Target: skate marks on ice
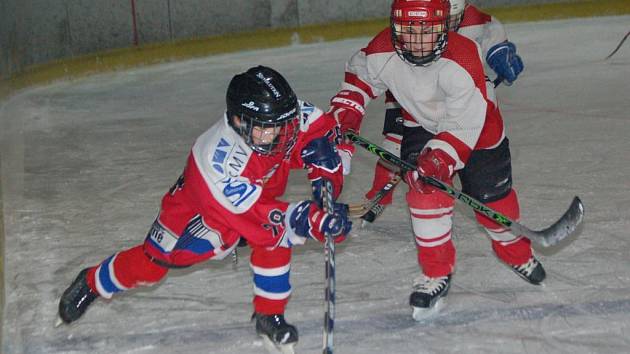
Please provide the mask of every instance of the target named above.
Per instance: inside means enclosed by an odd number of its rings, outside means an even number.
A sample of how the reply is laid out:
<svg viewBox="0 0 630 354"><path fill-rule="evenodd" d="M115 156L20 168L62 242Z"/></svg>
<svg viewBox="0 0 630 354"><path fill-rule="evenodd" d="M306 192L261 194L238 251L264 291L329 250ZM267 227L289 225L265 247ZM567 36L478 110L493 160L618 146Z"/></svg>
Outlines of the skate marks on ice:
<svg viewBox="0 0 630 354"><path fill-rule="evenodd" d="M396 309L392 312L350 321L339 320L338 329L340 342L337 347L359 345L366 341L378 341L383 337L382 344L386 348L390 340L393 348L400 344L395 344L391 333L397 333L408 342L417 341L417 345L421 345L429 352L441 347L440 343L435 342L438 338L427 340L426 336L439 336L446 337L456 334L462 338L473 336L480 332L487 333L495 333L497 339L490 335L484 335L486 343L494 341L499 342L512 339L543 343L548 351L557 341L568 341L572 337L585 346L579 350L584 351L586 347L597 348L622 348L630 344L619 332L624 332L623 326L616 326L617 321L608 321L610 316L619 315L623 316L630 313L630 299L596 301L573 304L555 304L549 303L507 308L449 312L448 307L425 322L416 322L411 317L411 311L408 307ZM486 347L480 341L471 341L467 345L476 345L491 351L497 349L493 346ZM523 333L514 338L513 328L525 328ZM454 299L446 299L448 303L455 301ZM501 334L510 337L501 339ZM575 346L579 343L570 343Z"/></svg>
<svg viewBox="0 0 630 354"><path fill-rule="evenodd" d="M213 347L212 352L217 353L223 352L230 353L233 349L226 349L235 346L241 347L252 352L261 351L263 342L256 336L252 325L249 321L245 320L240 324L229 326L215 327L210 317L207 324L194 326L189 324L184 328L180 326L172 326L171 328L157 327L153 333L145 331L136 333L132 331L123 335L119 334L113 337L105 328L101 334L96 331L82 332L79 325L75 326L61 327L68 329L59 331L54 338L32 338L27 345L23 348L25 352L40 352L44 348L51 352L72 352L99 353L112 352L111 348L116 348L115 352L141 352L144 348L148 353L152 349L161 353L166 348L182 350L192 348ZM189 352L196 352L194 348Z"/></svg>

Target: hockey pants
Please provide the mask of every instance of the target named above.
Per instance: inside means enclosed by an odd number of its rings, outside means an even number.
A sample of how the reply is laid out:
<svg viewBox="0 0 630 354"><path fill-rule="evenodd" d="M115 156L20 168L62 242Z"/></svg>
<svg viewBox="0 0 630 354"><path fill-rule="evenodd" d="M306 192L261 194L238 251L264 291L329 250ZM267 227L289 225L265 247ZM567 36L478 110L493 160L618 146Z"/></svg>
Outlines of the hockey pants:
<svg viewBox="0 0 630 354"><path fill-rule="evenodd" d="M181 232L175 233L168 228L159 217L153 225L144 243L126 250L116 253L90 269L88 273L88 285L101 296L109 299L116 293L143 285L149 286L157 283L165 277L169 268L178 268L187 267L211 259L223 259L237 246L239 239L226 243L216 231L207 227L200 216L194 216ZM254 311L265 314L283 314L291 291L289 280L290 269L291 249L278 247L272 248L251 246L250 266L253 271L254 291ZM225 294L229 297L229 289L225 289Z"/></svg>

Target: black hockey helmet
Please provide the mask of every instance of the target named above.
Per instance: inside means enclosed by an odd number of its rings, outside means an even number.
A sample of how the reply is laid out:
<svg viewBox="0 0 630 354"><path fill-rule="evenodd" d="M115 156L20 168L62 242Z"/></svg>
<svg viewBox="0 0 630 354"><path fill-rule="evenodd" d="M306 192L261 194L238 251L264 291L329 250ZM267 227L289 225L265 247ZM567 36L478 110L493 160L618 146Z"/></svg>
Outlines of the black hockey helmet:
<svg viewBox="0 0 630 354"><path fill-rule="evenodd" d="M254 151L267 155L288 151L293 144L299 127L299 105L296 95L284 77L273 69L263 66L257 66L233 77L228 87L226 97L228 120L231 125Z"/></svg>

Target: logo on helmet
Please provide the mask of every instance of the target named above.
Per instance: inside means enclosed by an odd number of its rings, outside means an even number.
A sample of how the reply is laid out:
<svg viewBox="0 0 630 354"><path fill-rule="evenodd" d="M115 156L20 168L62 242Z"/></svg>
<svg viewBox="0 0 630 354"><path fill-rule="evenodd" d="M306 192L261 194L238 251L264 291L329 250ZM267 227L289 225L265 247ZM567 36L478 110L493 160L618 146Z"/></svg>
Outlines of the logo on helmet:
<svg viewBox="0 0 630 354"><path fill-rule="evenodd" d="M408 14L409 17L415 17L424 18L428 17L428 12L423 10L421 11L409 11Z"/></svg>
<svg viewBox="0 0 630 354"><path fill-rule="evenodd" d="M253 101L251 101L247 103L244 103L241 105L247 108L256 111L257 113L260 109L261 108L257 107Z"/></svg>
<svg viewBox="0 0 630 354"><path fill-rule="evenodd" d="M256 76L262 80L270 89L273 93L276 98L282 97L281 96L279 92L275 87L275 86L271 84L271 78L265 78L263 74L259 72Z"/></svg>
<svg viewBox="0 0 630 354"><path fill-rule="evenodd" d="M286 118L292 116L290 115L295 115L297 110L298 109L294 108L289 111L283 114L278 117L279 120L282 120Z"/></svg>

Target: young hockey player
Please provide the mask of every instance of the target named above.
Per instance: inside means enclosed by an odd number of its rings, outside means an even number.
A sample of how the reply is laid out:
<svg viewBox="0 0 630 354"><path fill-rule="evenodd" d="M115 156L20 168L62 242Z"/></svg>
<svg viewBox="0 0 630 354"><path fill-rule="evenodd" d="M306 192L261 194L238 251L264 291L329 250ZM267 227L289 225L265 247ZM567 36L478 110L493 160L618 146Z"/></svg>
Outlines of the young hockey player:
<svg viewBox="0 0 630 354"><path fill-rule="evenodd" d="M450 16L449 29L477 42L480 46L487 65L493 70L498 78L507 85L511 85L523 70L523 64L521 58L516 53L516 46L508 40L503 26L496 18L481 11L472 4L467 4L465 0L450 0ZM388 90L385 97L385 105L386 109L383 130L384 139L382 146L400 157L400 146L403 128L403 117L400 105ZM372 189L366 194L366 198L371 199L393 178L396 172L392 170L381 162L376 163ZM363 218L370 223L383 212L386 206L392 203L393 189ZM488 97L496 104L493 82L488 82L487 89Z"/></svg>
<svg viewBox="0 0 630 354"><path fill-rule="evenodd" d="M253 305L256 330L259 335L279 346L292 348L299 338L297 328L285 321L284 313L291 290L289 279L291 247L304 243L308 237L323 241L325 232L332 234L337 242L342 241L351 228L346 205L335 203L332 215L322 212L320 201L306 200L290 203L278 199L285 191L290 169L306 168L314 189L321 188L323 178L333 183L335 198L341 191L343 179L340 160L331 135L337 125L335 119L306 102L298 100L292 89L282 75L269 67L257 66L233 77L227 90L227 110L222 119L199 137L193 146L182 175L163 197L160 211L142 244L114 254L99 264L83 269L60 298L59 313L62 322L70 323L80 318L92 302L99 297L108 299L117 293L144 285L152 285L164 278L170 268L187 267L209 259L222 259L236 247L242 236L251 248L251 267L253 272L254 292Z"/></svg>
<svg viewBox="0 0 630 354"><path fill-rule="evenodd" d="M425 317L448 292L455 267L456 252L451 237L454 199L417 179L418 174L434 177L450 184L455 173L459 175L463 191L496 210L514 219L519 217L518 199L512 185L510 152L500 112L494 102L489 99L480 51L477 43L455 32L448 32L449 4L447 0L395 0L392 5L390 26L377 35L367 46L354 54L346 65L345 79L339 92L331 100L331 111L340 122L342 130L359 130L365 107L369 102L389 90L401 105L404 119L404 130L402 134L401 157L417 166L417 171L406 173L405 178L410 187L406 197L410 213L422 274L414 283L410 301L416 320ZM515 234L478 213L477 219L488 231L494 252L519 275L532 284L540 284L545 277L544 269L534 256L528 239Z"/></svg>

